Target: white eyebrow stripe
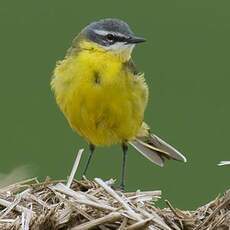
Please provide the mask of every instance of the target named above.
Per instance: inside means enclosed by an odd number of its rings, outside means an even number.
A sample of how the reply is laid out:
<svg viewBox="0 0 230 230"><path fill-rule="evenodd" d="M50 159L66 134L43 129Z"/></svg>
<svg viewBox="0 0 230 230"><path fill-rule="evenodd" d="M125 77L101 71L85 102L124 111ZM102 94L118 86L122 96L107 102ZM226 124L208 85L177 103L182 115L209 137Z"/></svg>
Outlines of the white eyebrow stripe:
<svg viewBox="0 0 230 230"><path fill-rule="evenodd" d="M111 34L116 35L122 37L127 37L125 35L118 32L108 31L103 30L99 30L95 29L97 30L93 30L96 34L104 36L108 34Z"/></svg>
<svg viewBox="0 0 230 230"><path fill-rule="evenodd" d="M103 36L108 34L110 32L103 30L93 30L96 34L100 35L104 35Z"/></svg>

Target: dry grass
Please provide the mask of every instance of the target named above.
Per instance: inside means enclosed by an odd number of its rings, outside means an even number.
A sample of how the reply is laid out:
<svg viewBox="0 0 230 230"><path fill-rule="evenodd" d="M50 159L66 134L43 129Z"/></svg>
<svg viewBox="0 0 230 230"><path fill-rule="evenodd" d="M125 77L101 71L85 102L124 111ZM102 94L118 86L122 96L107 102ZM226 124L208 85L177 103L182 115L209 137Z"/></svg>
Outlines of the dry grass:
<svg viewBox="0 0 230 230"><path fill-rule="evenodd" d="M125 229L129 230L136 229L159 229L168 230L173 229L178 230L182 229L207 230L221 229L226 230L230 230L230 192L226 192L222 197L217 197L216 199L194 211L183 211L172 207L170 203L166 201L168 208L160 209L155 206L155 201L160 199L161 191L148 191L144 192L140 191L125 193L113 189L114 180L104 181L98 178L93 181L86 180L76 181L73 178L80 160L82 150L80 150L77 157L72 171L68 181L54 181L48 179L41 183L34 178L17 183L0 189L0 229L44 230L53 229L70 229L74 230L95 229L100 229L104 230L113 229Z"/></svg>

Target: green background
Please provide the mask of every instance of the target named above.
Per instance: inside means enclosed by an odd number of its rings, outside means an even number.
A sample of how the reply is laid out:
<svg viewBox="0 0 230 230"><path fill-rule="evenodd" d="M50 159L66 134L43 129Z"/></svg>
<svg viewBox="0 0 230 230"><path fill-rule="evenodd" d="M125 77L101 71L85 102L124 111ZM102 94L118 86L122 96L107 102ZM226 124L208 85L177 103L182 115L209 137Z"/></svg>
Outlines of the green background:
<svg viewBox="0 0 230 230"><path fill-rule="evenodd" d="M73 164L76 150L88 146L69 127L65 119L57 107L50 89L49 82L56 61L62 59L74 36L89 22L106 17L120 18L128 22L135 33L146 38L148 42L137 47L134 53L134 59L139 69L144 72L150 88L150 99L145 118L155 132L185 153L188 159L188 164L170 161L163 169L154 165L130 148L127 172L127 190L143 189L148 190L159 189L163 190L163 198L171 201L174 206L186 209L192 209L208 201L229 187L230 168L216 166L220 160L230 160L229 150L230 110L229 98L230 72L229 64L230 54L230 5L225 1L174 1L170 0L140 1L56 1L39 1L35 0L7 1L1 0L0 5L0 82L0 150L1 156L0 171L6 173L21 165L30 165L34 174L42 178L47 175L53 178L66 178ZM120 173L121 153L119 145L108 148L98 148L95 157L88 174L89 178L98 177L105 179L113 177L119 179ZM78 174L79 177L87 154L88 148L84 155Z"/></svg>

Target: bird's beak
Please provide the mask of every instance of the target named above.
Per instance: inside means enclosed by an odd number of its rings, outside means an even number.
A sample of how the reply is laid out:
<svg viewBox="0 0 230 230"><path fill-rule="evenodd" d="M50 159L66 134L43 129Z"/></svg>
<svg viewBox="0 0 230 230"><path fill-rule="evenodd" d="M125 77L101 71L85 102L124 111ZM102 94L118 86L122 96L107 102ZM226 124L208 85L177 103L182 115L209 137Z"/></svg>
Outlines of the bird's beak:
<svg viewBox="0 0 230 230"><path fill-rule="evenodd" d="M139 37L134 36L130 37L127 41L126 44L134 44L141 43L146 41L146 39Z"/></svg>

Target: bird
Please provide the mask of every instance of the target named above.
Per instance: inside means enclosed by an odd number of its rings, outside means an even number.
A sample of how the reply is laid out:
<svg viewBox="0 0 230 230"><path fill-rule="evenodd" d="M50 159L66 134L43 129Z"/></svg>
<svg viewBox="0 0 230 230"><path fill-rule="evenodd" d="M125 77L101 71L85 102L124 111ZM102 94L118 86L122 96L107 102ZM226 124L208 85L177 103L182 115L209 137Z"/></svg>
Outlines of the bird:
<svg viewBox="0 0 230 230"><path fill-rule="evenodd" d="M132 146L150 161L162 167L166 159L171 159L186 162L185 156L173 147L156 135L151 132L149 127L144 121L144 114L148 100L149 90L143 74L138 71L131 56L135 46L146 41L146 39L135 35L128 24L122 20L114 18L105 18L91 23L81 30L79 34L72 40L72 46L68 49L64 58L56 63L51 80L51 87L58 106L63 113L72 129L80 135L89 144L89 154L83 174L85 176L96 147L105 146L109 146L117 144L121 145L123 154L122 157L120 187L123 191L125 187L125 177L128 145Z"/></svg>

